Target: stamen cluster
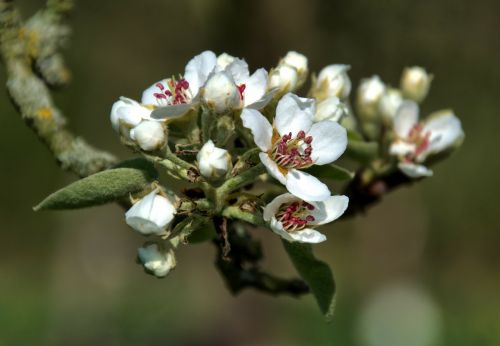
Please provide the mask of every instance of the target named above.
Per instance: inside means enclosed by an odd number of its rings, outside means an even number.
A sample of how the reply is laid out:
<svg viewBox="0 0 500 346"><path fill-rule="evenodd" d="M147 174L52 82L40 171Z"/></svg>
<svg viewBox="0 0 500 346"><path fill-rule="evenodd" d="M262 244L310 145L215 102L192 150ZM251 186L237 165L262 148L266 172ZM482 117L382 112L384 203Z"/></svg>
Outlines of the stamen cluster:
<svg viewBox="0 0 500 346"><path fill-rule="evenodd" d="M430 141L431 132L429 131L424 133L424 129L421 123L416 123L410 130L407 138L408 142L415 145L415 151L409 154L404 159L409 162L412 162L429 147Z"/></svg>
<svg viewBox="0 0 500 346"><path fill-rule="evenodd" d="M313 163L311 156L313 149L311 145L313 138L312 136L306 136L305 132L300 130L294 139L291 132L284 135L273 144L272 156L275 162L280 166L286 169L299 168L305 168L310 167Z"/></svg>
<svg viewBox="0 0 500 346"><path fill-rule="evenodd" d="M172 105L183 104L188 103L191 99L191 94L189 90L189 82L183 78L177 81L173 77L167 81L168 90L161 82L154 84L160 91L153 94L159 103L163 105Z"/></svg>
<svg viewBox="0 0 500 346"><path fill-rule="evenodd" d="M298 231L303 229L311 222L315 221L315 217L308 213L316 208L313 205L304 201L295 201L294 203L282 205L277 214L276 215L276 219L281 222L285 231L290 232Z"/></svg>

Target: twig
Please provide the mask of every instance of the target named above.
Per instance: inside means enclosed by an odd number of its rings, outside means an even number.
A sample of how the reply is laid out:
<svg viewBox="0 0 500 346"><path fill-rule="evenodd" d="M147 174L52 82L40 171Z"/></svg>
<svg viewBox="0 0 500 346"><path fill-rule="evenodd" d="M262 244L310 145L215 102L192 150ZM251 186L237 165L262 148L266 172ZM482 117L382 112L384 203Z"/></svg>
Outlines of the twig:
<svg viewBox="0 0 500 346"><path fill-rule="evenodd" d="M81 177L87 176L110 167L116 163L116 158L107 152L101 151L91 146L82 139L73 135L66 127L66 120L61 111L56 108L47 87L42 80L34 74L31 65L31 58L28 51L27 38L20 17L11 0L0 0L0 53L6 69L7 79L7 89L14 105L18 109L26 123L37 135L43 143L47 146L62 168L72 172Z"/></svg>

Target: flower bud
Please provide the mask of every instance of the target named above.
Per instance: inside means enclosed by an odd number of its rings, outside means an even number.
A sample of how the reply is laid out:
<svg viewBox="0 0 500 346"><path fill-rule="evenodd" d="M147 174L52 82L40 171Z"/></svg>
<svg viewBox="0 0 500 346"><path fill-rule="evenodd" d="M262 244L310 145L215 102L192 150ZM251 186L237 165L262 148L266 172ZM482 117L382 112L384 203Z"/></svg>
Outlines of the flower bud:
<svg viewBox="0 0 500 346"><path fill-rule="evenodd" d="M308 72L308 61L307 57L295 51L291 51L280 61L280 65L287 65L296 69L298 77L297 88L299 87L306 81Z"/></svg>
<svg viewBox="0 0 500 346"><path fill-rule="evenodd" d="M315 85L313 85L312 93L315 98L319 100L323 100L332 96L335 96L341 99L345 99L349 96L351 89L351 82L347 72L350 68L350 65L335 64L327 66L321 70L316 81Z"/></svg>
<svg viewBox="0 0 500 346"><path fill-rule="evenodd" d="M174 217L176 210L174 206L170 200L156 193L159 191L156 189L144 197L132 206L125 214L127 224L135 230L145 235L153 234L160 235L165 233L166 227L170 224Z"/></svg>
<svg viewBox="0 0 500 346"><path fill-rule="evenodd" d="M404 96L409 99L413 100L417 102L421 102L427 95L430 88L431 83L432 79L432 75L428 74L424 68L416 66L413 67L405 68L402 75L401 80L401 88Z"/></svg>
<svg viewBox="0 0 500 346"><path fill-rule="evenodd" d="M113 128L118 132L125 132L128 136L128 129L137 126L143 119L150 118L151 110L143 106L137 102L129 98L121 97L119 101L117 101L113 104L112 109L110 114L110 118ZM125 128L127 131L121 131Z"/></svg>
<svg viewBox="0 0 500 346"><path fill-rule="evenodd" d="M291 66L283 64L279 64L276 68L272 70L268 78L268 89L278 89L281 95L287 92L294 91L298 87L299 75L297 69Z"/></svg>
<svg viewBox="0 0 500 346"><path fill-rule="evenodd" d="M156 121L150 120L146 120L141 122L138 126L134 127L130 132L130 138L138 144L140 148L146 151L151 151L161 149L166 143L167 135L166 137L165 129L163 123Z"/></svg>
<svg viewBox="0 0 500 346"><path fill-rule="evenodd" d="M215 147L214 143L209 139L203 146L197 155L198 164L201 175L208 179L219 179L223 177L231 167L232 164L230 155L227 150Z"/></svg>
<svg viewBox="0 0 500 346"><path fill-rule="evenodd" d="M224 114L236 109L240 108L242 101L240 92L234 81L233 77L228 72L223 71L212 74L209 78L204 88L202 95L204 103L207 107L209 109L219 114Z"/></svg>
<svg viewBox="0 0 500 346"><path fill-rule="evenodd" d="M154 243L153 244L145 245L138 249L138 257L147 272L157 277L165 277L171 270L175 268L176 264L175 254L172 249L168 251L162 248L158 244Z"/></svg>
<svg viewBox="0 0 500 346"><path fill-rule="evenodd" d="M386 86L377 75L370 78L362 80L357 92L357 105L359 113L367 119L373 118L378 112L378 104L385 92Z"/></svg>
<svg viewBox="0 0 500 346"><path fill-rule="evenodd" d="M339 122L343 116L347 113L345 105L340 101L338 97L334 96L317 103L317 106L314 118L314 121L317 122L324 120L329 120Z"/></svg>
<svg viewBox="0 0 500 346"><path fill-rule="evenodd" d="M388 88L385 92L381 98L379 102L379 110L381 114L385 119L390 120L394 118L397 111L403 102L403 97L401 92L397 89L392 88Z"/></svg>

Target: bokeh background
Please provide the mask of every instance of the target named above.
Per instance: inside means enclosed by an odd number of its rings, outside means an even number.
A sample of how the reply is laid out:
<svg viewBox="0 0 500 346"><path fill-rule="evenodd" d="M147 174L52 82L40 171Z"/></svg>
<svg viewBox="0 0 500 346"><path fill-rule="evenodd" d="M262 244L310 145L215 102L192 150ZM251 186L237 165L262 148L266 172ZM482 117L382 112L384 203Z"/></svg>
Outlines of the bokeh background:
<svg viewBox="0 0 500 346"><path fill-rule="evenodd" d="M500 2L493 0L400 1L392 0L333 1L307 0L240 1L220 0L186 0L182 1L134 0L106 1L79 1L70 21L75 33L66 54L75 78L70 87L55 94L57 105L69 116L71 128L97 146L112 151L124 159L129 156L110 127L108 118L111 105L120 94L139 99L142 89L158 79L182 72L188 59L206 49L245 57L252 68L273 66L290 49L307 54L313 72L330 63L349 63L353 82L376 73L388 84L397 85L401 70L408 65L423 65L436 76L422 113L452 107L462 120L467 137L461 150L434 170L436 176L412 187L396 191L363 217L335 224L328 232L329 241L316 247L317 254L333 267L339 289L335 322L325 325L312 298L269 297L249 290L233 298L212 265L216 253L210 244L184 247L178 253L178 269L166 279L159 280L145 274L134 261L136 249L144 240L125 225L123 210L114 205L77 211L34 213L30 208L52 191L76 179L59 169L50 155L21 120L7 98L3 81L0 89L0 345L356 345L361 346L500 345L500 231L498 136L500 93ZM254 234L264 240L267 266L279 274L295 275L277 237L258 230ZM33 13L43 1L18 1L26 17Z"/></svg>

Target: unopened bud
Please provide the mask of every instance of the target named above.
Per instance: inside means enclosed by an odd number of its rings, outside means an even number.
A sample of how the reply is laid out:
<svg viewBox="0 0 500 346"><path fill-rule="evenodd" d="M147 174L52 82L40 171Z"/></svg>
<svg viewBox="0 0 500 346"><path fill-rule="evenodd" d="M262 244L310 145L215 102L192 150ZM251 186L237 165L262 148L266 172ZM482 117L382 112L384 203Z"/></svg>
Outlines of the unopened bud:
<svg viewBox="0 0 500 346"><path fill-rule="evenodd" d="M222 71L211 75L206 84L202 93L203 101L207 108L219 114L224 114L241 107L242 100L240 92L234 81L233 77L229 73Z"/></svg>
<svg viewBox="0 0 500 346"><path fill-rule="evenodd" d="M217 67L221 70L225 69L225 68L233 62L236 58L226 53L221 53L217 58Z"/></svg>
<svg viewBox="0 0 500 346"><path fill-rule="evenodd" d="M379 102L379 110L381 114L385 119L390 120L394 118L397 111L403 102L403 97L401 92L397 89L392 88L388 88L385 92L381 98Z"/></svg>
<svg viewBox="0 0 500 346"><path fill-rule="evenodd" d="M378 104L385 92L386 86L377 75L370 78L362 80L360 85L357 91L357 108L361 116L362 116L366 119L370 119L374 117L378 111Z"/></svg>
<svg viewBox="0 0 500 346"><path fill-rule="evenodd" d="M308 61L307 57L299 53L294 51L290 51L279 63L281 65L287 65L296 69L298 78L297 84L296 88L298 88L306 81L308 73Z"/></svg>
<svg viewBox="0 0 500 346"><path fill-rule="evenodd" d="M231 167L232 164L230 155L227 150L215 147L214 143L209 139L203 146L197 155L198 164L200 172L205 178L210 179L219 179L223 177Z"/></svg>
<svg viewBox="0 0 500 346"><path fill-rule="evenodd" d="M324 120L329 120L339 122L343 116L347 113L345 105L340 101L338 97L334 96L317 103L316 114L315 112L314 121L316 122Z"/></svg>
<svg viewBox="0 0 500 346"><path fill-rule="evenodd" d="M141 122L138 126L134 127L130 132L130 138L138 144L140 148L146 151L151 151L161 149L166 143L167 136L166 135L166 131L164 127L164 124L158 121L147 120Z"/></svg>
<svg viewBox="0 0 500 346"><path fill-rule="evenodd" d="M297 69L289 65L281 64L272 70L268 78L268 89L277 89L282 94L292 91L296 90L298 83L299 77Z"/></svg>
<svg viewBox="0 0 500 346"><path fill-rule="evenodd" d="M137 102L129 98L121 97L119 101L117 101L113 104L112 109L110 115L110 119L113 127L117 132L122 133L126 133L128 137L128 130L133 127L137 126L143 119L150 118L151 110L143 106Z"/></svg>
<svg viewBox="0 0 500 346"><path fill-rule="evenodd" d="M158 244L154 243L153 244L145 245L138 249L138 257L147 272L157 277L165 277L171 270L175 268L176 264L175 254L172 249L168 250L161 248Z"/></svg>
<svg viewBox="0 0 500 346"><path fill-rule="evenodd" d="M416 66L410 67L404 69L401 79L401 87L404 97L413 100L417 102L421 102L427 95L430 88L431 83L433 76L427 73L425 69L421 67Z"/></svg>
<svg viewBox="0 0 500 346"><path fill-rule="evenodd" d="M136 203L127 211L125 215L127 224L135 230L145 235L154 234L161 235L165 233L166 228L172 221L176 213L176 209L170 200L163 196L159 195L157 190L154 190Z"/></svg>

